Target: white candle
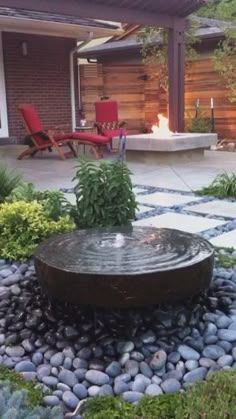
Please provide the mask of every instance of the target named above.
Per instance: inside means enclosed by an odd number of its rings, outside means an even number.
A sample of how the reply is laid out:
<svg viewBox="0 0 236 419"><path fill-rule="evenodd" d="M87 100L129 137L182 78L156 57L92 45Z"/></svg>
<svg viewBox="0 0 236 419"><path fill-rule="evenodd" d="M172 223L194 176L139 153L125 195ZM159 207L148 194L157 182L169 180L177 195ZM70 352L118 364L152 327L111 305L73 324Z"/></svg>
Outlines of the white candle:
<svg viewBox="0 0 236 419"><path fill-rule="evenodd" d="M200 99L197 99L196 106L198 109L200 104Z"/></svg>
<svg viewBox="0 0 236 419"><path fill-rule="evenodd" d="M211 98L211 109L215 108L214 107L214 100L215 99Z"/></svg>

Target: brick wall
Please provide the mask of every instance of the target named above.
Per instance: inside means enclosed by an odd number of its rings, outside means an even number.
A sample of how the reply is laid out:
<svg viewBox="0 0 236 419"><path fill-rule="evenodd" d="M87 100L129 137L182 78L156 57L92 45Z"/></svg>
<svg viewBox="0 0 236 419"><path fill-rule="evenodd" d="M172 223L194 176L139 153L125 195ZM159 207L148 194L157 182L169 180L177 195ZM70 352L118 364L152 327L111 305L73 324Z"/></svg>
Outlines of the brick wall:
<svg viewBox="0 0 236 419"><path fill-rule="evenodd" d="M17 110L19 103L31 103L35 105L45 127L51 127L58 124L71 124L70 95L69 56L69 52L75 45L75 41L71 39L43 36L15 33L3 33L3 48L5 71L7 103L8 110L9 132L9 137L12 142L22 142L26 134ZM24 40L28 45L28 57L23 57L21 50L21 45Z"/></svg>

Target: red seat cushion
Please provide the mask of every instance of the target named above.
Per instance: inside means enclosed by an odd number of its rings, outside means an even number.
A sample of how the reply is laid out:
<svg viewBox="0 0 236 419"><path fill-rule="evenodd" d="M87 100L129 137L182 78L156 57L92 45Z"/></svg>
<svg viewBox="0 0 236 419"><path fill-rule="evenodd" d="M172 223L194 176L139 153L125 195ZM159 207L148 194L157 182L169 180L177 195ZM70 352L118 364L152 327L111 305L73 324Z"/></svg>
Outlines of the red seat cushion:
<svg viewBox="0 0 236 419"><path fill-rule="evenodd" d="M119 137L121 132L121 130L119 129L115 129L111 130L107 129L102 129L102 135L103 135L109 138L110 140L115 137ZM123 130L125 134L127 133Z"/></svg>
<svg viewBox="0 0 236 419"><path fill-rule="evenodd" d="M68 139L71 139L91 142L96 143L107 143L109 142L109 138L105 136L96 134L97 133L89 132L68 132L70 133L61 134L54 137L54 138L56 141L60 141Z"/></svg>

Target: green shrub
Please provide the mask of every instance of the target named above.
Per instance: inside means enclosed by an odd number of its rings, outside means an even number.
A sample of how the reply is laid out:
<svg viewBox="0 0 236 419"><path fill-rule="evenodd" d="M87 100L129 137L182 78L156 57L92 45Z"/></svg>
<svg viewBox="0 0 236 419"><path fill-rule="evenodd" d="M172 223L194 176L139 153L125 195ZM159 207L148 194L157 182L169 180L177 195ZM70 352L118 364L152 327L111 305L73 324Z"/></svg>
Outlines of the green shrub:
<svg viewBox="0 0 236 419"><path fill-rule="evenodd" d="M5 200L20 183L21 181L21 176L17 174L13 171L9 169L8 169L6 165L2 163L0 163L0 203L5 201Z"/></svg>
<svg viewBox="0 0 236 419"><path fill-rule="evenodd" d="M186 131L192 133L207 133L211 132L211 122L210 118L206 116L204 112L199 108L198 107L198 112L196 117L192 118L190 118L190 123L187 127Z"/></svg>
<svg viewBox="0 0 236 419"><path fill-rule="evenodd" d="M89 400L81 407L81 412L85 419L186 419L236 419L236 371L233 369L216 372L210 375L207 381L200 381L188 388L184 394L179 393L171 394L164 394L157 396L144 396L137 405L132 405L126 402L120 397L114 397L108 396L100 397L96 397Z"/></svg>
<svg viewBox="0 0 236 419"><path fill-rule="evenodd" d="M5 203L0 206L0 254L2 258L17 260L23 260L31 256L39 242L52 234L71 230L75 227L69 216L61 217L56 221L50 219L42 204L35 201L29 202L17 201L12 203Z"/></svg>
<svg viewBox="0 0 236 419"><path fill-rule="evenodd" d="M132 190L132 184L130 176L130 172L125 163L120 161L104 161L98 164L82 159L74 179L76 182L75 190L76 200L76 207L72 208L71 213L78 227L82 228L114 226L130 225L135 216L135 210L137 207L135 196Z"/></svg>
<svg viewBox="0 0 236 419"><path fill-rule="evenodd" d="M28 391L24 390L18 390L15 385L9 382L2 381L4 382L0 382L0 415L1 419L63 419L63 415L62 408L58 406L51 408L46 408L41 406L37 406L33 407L28 405L27 399L28 395Z"/></svg>
<svg viewBox="0 0 236 419"><path fill-rule="evenodd" d="M59 190L55 190L37 191L32 183L23 182L15 189L13 191L7 200L8 202L21 201L31 202L35 200L41 203L48 214L49 218L54 220L58 220L62 216L66 215L67 211L66 206L68 203L65 198L63 192Z"/></svg>
<svg viewBox="0 0 236 419"><path fill-rule="evenodd" d="M223 173L218 175L210 185L206 187L204 187L200 190L196 191L197 194L202 195L210 195L219 197L223 198L224 197L236 197L236 173L226 174L228 173Z"/></svg>

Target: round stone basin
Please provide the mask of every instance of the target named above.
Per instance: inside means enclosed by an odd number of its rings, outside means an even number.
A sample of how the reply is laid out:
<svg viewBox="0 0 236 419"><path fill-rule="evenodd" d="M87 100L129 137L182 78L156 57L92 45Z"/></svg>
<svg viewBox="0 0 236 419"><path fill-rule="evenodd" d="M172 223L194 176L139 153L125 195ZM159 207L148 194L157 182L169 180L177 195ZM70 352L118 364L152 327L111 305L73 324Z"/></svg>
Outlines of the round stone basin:
<svg viewBox="0 0 236 419"><path fill-rule="evenodd" d="M210 243L198 236L172 229L161 229L145 227L111 227L76 231L55 236L41 243L35 253L35 265L37 275L43 289L50 298L75 304L86 305L123 308L170 302L187 298L194 295L207 288L210 284L213 272L214 254L214 248Z"/></svg>

